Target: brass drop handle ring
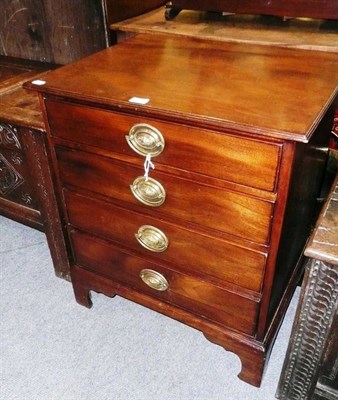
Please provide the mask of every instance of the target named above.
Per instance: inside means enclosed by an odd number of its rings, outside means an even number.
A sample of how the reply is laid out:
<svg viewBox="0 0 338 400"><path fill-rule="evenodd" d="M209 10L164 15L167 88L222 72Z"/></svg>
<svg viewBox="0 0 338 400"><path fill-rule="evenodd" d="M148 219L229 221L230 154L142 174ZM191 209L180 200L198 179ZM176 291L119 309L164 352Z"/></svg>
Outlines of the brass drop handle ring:
<svg viewBox="0 0 338 400"><path fill-rule="evenodd" d="M147 178L143 176L140 176L135 179L133 183L130 187L132 193L135 198L144 204L148 206L154 207L158 207L164 203L166 197L166 193L164 188L159 182L152 178Z"/></svg>
<svg viewBox="0 0 338 400"><path fill-rule="evenodd" d="M169 288L169 284L165 277L163 275L156 271L149 269L142 269L140 273L140 277L144 283L153 289L159 291L164 291L168 289Z"/></svg>
<svg viewBox="0 0 338 400"><path fill-rule="evenodd" d="M145 248L153 252L161 252L165 251L168 247L169 242L165 234L159 229L153 226L149 225L144 225L139 228L137 233L135 235L137 241Z"/></svg>
<svg viewBox="0 0 338 400"><path fill-rule="evenodd" d="M137 154L144 156L151 155L152 158L158 155L163 151L165 146L165 142L163 136L159 130L152 126L144 123L143 123L133 125L129 132L125 137L128 144Z"/></svg>

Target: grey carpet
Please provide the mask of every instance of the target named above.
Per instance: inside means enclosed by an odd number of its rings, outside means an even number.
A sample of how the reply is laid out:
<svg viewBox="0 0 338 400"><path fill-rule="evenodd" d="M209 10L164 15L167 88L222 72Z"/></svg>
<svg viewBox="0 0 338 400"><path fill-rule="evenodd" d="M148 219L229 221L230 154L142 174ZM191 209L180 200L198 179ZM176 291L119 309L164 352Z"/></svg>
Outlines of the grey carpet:
<svg viewBox="0 0 338 400"><path fill-rule="evenodd" d="M241 366L238 357L207 341L201 333L180 323L119 297L113 299L93 293L93 307L90 311L75 302L70 284L54 276L50 256L44 235L0 216L1 318L0 348L1 370L0 400L148 400L273 400L283 362L299 292L295 294L275 344L261 388L257 389L236 378Z"/></svg>

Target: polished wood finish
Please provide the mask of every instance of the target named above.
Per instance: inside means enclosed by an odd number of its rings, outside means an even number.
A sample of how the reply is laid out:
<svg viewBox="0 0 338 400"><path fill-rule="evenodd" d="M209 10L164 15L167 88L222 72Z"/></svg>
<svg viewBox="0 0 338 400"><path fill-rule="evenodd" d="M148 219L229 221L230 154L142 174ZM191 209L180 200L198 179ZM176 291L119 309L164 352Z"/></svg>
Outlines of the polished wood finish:
<svg viewBox="0 0 338 400"><path fill-rule="evenodd" d="M272 209L272 204L253 197L245 196L235 192L227 191L211 186L203 185L190 180L186 180L159 172L155 172L151 175L163 185L168 195L163 206L149 209L133 196L129 187L138 176L143 176L142 163L134 166L114 159L94 156L83 152L77 152L57 148L57 156L59 164L61 178L65 185L89 190L94 193L125 202L152 215L161 216L175 219L189 225L199 225L214 230L241 237L245 237L249 240L266 245L269 240L270 225ZM241 224L235 223L241 215L243 219ZM218 215L218 219L210 218L210 215ZM87 165L89 167L84 170L83 165Z"/></svg>
<svg viewBox="0 0 338 400"><path fill-rule="evenodd" d="M57 180L57 192L63 223L67 228L65 239L71 249L69 254L74 292L78 303L90 307L89 291L94 290L110 296L121 295L201 330L209 340L239 355L242 362L241 378L258 387L276 335L285 311L302 271L301 255L310 231L327 156L323 149L328 143L337 92L338 58L332 54L156 36L140 35L114 47L48 74L42 86L26 85L40 93L51 146L51 159ZM146 122L161 131L165 139L164 151L150 159L132 150L124 137L134 125ZM132 195L133 181L149 172L150 183L154 179L164 187L166 195L161 204L148 206ZM135 234L141 224L156 227L167 235L169 245L161 252L156 253L139 244ZM141 277L143 268L153 270L148 281L150 285L162 285L163 291L150 288ZM133 96L150 100L144 104L134 103ZM149 196L158 192L146 180ZM156 169L145 170L150 161ZM145 134L144 144L152 140ZM158 239L154 236L149 239L156 244Z"/></svg>
<svg viewBox="0 0 338 400"><path fill-rule="evenodd" d="M226 132L259 139L270 138L307 142L336 94L336 83L338 78L337 55L271 47L224 43L170 37L154 36L147 40L142 41L145 36L140 36L81 60L71 66L65 66L47 77L48 93L60 96L72 93L75 98L88 98L93 103L106 104L115 110L132 111L146 117L154 117L205 128L210 127ZM149 103L141 107L134 104L128 100L135 96L150 99ZM84 75L84 71L92 79L82 80L80 89L76 77ZM142 56L130 58L131 54L137 53L142 46ZM205 71L210 71L210 59L213 63L212 74ZM169 87L174 95L167 96ZM304 87L310 93L304 97ZM294 95L290 97L290 85ZM123 64L123 71L118 67Z"/></svg>
<svg viewBox="0 0 338 400"><path fill-rule="evenodd" d="M143 33L160 35L162 34L183 37L192 37L207 40L223 41L233 43L245 43L268 46L294 48L338 53L338 21L333 21L309 19L291 19L283 20L269 16L236 14L232 15L225 15L200 11L191 11L187 10L181 13L172 21L165 21L163 13L163 9L161 8L146 14L111 24L110 29L115 31L120 42L127 36Z"/></svg>
<svg viewBox="0 0 338 400"><path fill-rule="evenodd" d="M257 1L245 0L238 1L230 0L210 0L206 1L200 0L173 0L168 3L168 9L166 13L167 18L175 17L180 10L184 9L201 10L231 13L258 14L264 14L285 17L304 17L326 19L338 19L338 3L334 0L323 0L318 2L318 0L271 0L267 2L266 0L255 0Z"/></svg>
<svg viewBox="0 0 338 400"><path fill-rule="evenodd" d="M61 0L57 2L50 0L41 1L37 0L2 0L0 18L0 54L25 59L62 64L68 63L105 48L108 44L108 33L104 13L104 2L100 0L87 0L79 2L75 0Z"/></svg>
<svg viewBox="0 0 338 400"><path fill-rule="evenodd" d="M45 232L51 253L56 275L69 279L69 266L55 198L47 154L47 147L44 124L38 98L35 94L29 92L21 87L22 82L33 77L39 77L48 67L44 64L30 62L3 57L0 60L0 100L1 104L0 113L0 214L19 222Z"/></svg>
<svg viewBox="0 0 338 400"><path fill-rule="evenodd" d="M304 254L311 258L308 262L306 272L302 286L302 290L289 345L282 372L276 397L284 400L303 399L335 399L338 395L338 362L337 358L338 344L338 213L338 177L337 175L327 202L323 208L315 229Z"/></svg>
<svg viewBox="0 0 338 400"><path fill-rule="evenodd" d="M209 319L236 329L251 335L254 331L258 304L257 300L239 295L228 290L224 290L203 280L171 270L148 260L134 256L113 245L86 235L73 232L72 239L77 263L99 274L131 287L156 299L170 304L177 305L200 316L207 315ZM140 271L147 268L155 270L165 276L170 283L168 290L158 292L144 284L140 278Z"/></svg>
<svg viewBox="0 0 338 400"><path fill-rule="evenodd" d="M161 132L165 141L165 151L156 157L156 163L215 177L220 179L238 183L270 191L274 191L280 152L280 145L241 139L234 136L215 135L214 132L171 123L164 123L160 121L146 118L142 118L142 122L153 126ZM125 145L126 141L125 137L131 128L131 124L137 125L141 118L119 113L115 113L57 102L48 101L49 123L52 130L52 134L60 138L117 152L130 156L135 156L134 151ZM76 128L85 120L86 123L85 129L81 130ZM184 157L190 153L194 157ZM193 137L194 142L190 143Z"/></svg>
<svg viewBox="0 0 338 400"><path fill-rule="evenodd" d="M117 206L113 204L66 191L65 196L68 207L68 214L70 223L77 228L93 232L98 235L128 247L146 257L170 263L174 269L176 264L180 265L179 269L201 277L207 275L212 278L216 278L219 285L225 282L237 284L257 292L261 292L261 283L265 265L266 257L264 253L241 247L223 239L206 234L198 233L184 227L147 215ZM137 242L135 235L140 227L147 224L156 227L165 233L170 239L169 245L166 251L149 254L149 251ZM111 215L115 215L114 220L110 219ZM210 255L210 248L215 249ZM238 258L242 260L238 265ZM222 263L225 267L220 269Z"/></svg>

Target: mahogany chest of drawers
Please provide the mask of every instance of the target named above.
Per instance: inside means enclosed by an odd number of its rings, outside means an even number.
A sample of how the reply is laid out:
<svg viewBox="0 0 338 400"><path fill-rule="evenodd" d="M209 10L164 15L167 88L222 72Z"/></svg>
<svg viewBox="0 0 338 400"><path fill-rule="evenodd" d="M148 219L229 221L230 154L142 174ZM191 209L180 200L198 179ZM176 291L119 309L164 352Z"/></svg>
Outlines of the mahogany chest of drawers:
<svg viewBox="0 0 338 400"><path fill-rule="evenodd" d="M335 54L292 50L150 35L139 35L120 44L50 73L39 85L30 84L30 88L39 92L47 125L57 193L69 254L74 292L78 303L91 307L89 292L93 290L112 296L118 294L183 322L202 331L208 339L239 355L242 362L241 378L258 387L279 326L301 271L300 257L309 233L327 154L325 150L332 125L338 75L338 60Z"/></svg>

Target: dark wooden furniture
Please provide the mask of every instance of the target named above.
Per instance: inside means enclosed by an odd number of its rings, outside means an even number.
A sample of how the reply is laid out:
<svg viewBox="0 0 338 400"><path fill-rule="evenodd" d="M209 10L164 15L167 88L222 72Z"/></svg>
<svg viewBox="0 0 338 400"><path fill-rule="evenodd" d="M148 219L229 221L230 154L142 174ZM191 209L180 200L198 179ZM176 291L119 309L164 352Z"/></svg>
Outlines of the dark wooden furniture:
<svg viewBox="0 0 338 400"><path fill-rule="evenodd" d="M189 11L181 13L172 21L165 21L163 17L163 7L153 11L125 20L112 23L109 28L116 33L119 41L136 34L143 33L158 35L162 34L180 37L193 37L208 40L214 40L235 43L243 43L311 50L333 52L338 53L338 21L332 21L313 19L291 19L286 22L272 16L240 15L222 15L218 13L198 12Z"/></svg>
<svg viewBox="0 0 338 400"><path fill-rule="evenodd" d="M70 248L71 274L76 300L90 308L89 290L94 290L110 296L118 294L172 317L202 331L208 339L237 354L243 363L240 378L258 387L279 326L302 269L299 261L310 230L316 198L320 187L327 154L323 149L327 146L332 125L338 78L338 60L335 54L293 50L151 35L139 35L118 45L48 74L43 85L28 84L30 88L39 92L44 106L56 182L56 190L65 229L65 238Z"/></svg>
<svg viewBox="0 0 338 400"><path fill-rule="evenodd" d="M24 59L61 64L68 63L107 47L109 43L109 33L106 26L104 0L60 0L56 2L52 0L15 0L2 0L0 18L0 54Z"/></svg>
<svg viewBox="0 0 338 400"><path fill-rule="evenodd" d="M43 230L43 225L38 205L37 197L33 183L32 173L25 150L29 145L24 142L27 135L20 132L20 125L23 125L21 120L23 113L27 123L26 132L31 128L38 131L43 129L43 124L42 117L37 97L27 93L25 100L29 99L29 111L21 110L21 113L14 113L12 109L9 114L6 106L6 102L8 98L8 93L13 93L18 102L22 101L17 90L24 81L44 71L47 67L42 65L22 62L3 57L0 60L0 92L1 98L0 119L0 158L1 162L0 177L0 208L3 214L33 227ZM13 124L12 117L19 119L17 124Z"/></svg>
<svg viewBox="0 0 338 400"><path fill-rule="evenodd" d="M110 36L109 24L144 13L165 4L166 0L144 0L139 2L132 0L60 0L56 1L52 0L2 0L0 18L0 54L25 59L62 64L69 63L107 47L114 42L114 37Z"/></svg>
<svg viewBox="0 0 338 400"><path fill-rule="evenodd" d="M217 12L248 14L263 14L284 17L304 17L324 19L338 19L338 2L334 0L272 0L268 1L264 0L243 0L239 1L233 0L174 0L167 3L165 14L166 19L173 19L183 9L212 11Z"/></svg>
<svg viewBox="0 0 338 400"><path fill-rule="evenodd" d="M56 275L64 278L69 279L69 267L53 188L47 156L45 130L41 110L37 96L21 88L21 84L30 78L41 75L48 67L44 64L29 62L0 56L0 195L0 214L4 216L45 232L51 253Z"/></svg>
<svg viewBox="0 0 338 400"><path fill-rule="evenodd" d="M143 0L142 2L138 2L130 0L105 0L107 12L107 20L109 24L120 21L145 13L158 7L166 5L166 0Z"/></svg>
<svg viewBox="0 0 338 400"><path fill-rule="evenodd" d="M337 176L326 204L322 212L305 253L310 258L307 265L297 312L276 397L282 400L338 399L338 176Z"/></svg>

